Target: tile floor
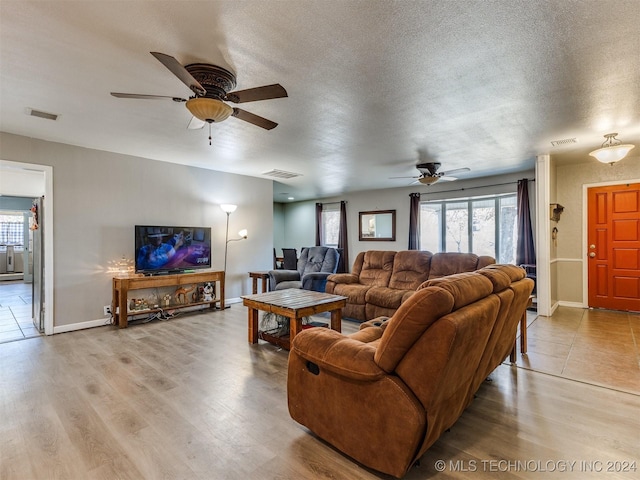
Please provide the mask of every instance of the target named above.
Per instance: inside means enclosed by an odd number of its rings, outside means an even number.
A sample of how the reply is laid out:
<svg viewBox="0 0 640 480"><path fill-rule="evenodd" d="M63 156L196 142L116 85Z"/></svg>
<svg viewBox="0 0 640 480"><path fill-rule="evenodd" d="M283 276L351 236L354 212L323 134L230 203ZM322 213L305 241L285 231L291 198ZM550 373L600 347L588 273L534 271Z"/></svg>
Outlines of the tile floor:
<svg viewBox="0 0 640 480"><path fill-rule="evenodd" d="M559 307L551 317L536 316L535 312L528 312L528 326L527 330L528 346L526 354L521 355L519 346L515 364L521 367L562 377L607 387L631 393L640 394L640 314L634 313Z"/></svg>
<svg viewBox="0 0 640 480"><path fill-rule="evenodd" d="M35 327L32 320L32 286L21 281L4 281L0 283L0 343L38 336L41 335Z"/></svg>

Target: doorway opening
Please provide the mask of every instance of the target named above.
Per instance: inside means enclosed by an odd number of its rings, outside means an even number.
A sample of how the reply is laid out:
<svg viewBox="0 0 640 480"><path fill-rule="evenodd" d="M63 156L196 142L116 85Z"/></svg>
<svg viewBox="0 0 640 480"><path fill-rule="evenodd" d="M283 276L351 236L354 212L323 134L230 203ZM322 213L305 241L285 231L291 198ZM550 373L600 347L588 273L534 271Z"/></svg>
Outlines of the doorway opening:
<svg viewBox="0 0 640 480"><path fill-rule="evenodd" d="M48 228L45 236L45 226L51 227L53 223L52 206L53 190L52 167L41 165L0 160L0 212L7 212L8 217L3 217L5 230L5 234L0 236L0 250L4 251L5 257L0 259L0 263L4 263L4 271L0 267L0 342L18 340L42 334L53 335L53 235L52 228ZM17 220L11 216L21 215L23 220L21 229ZM22 232L22 241L19 234L16 230Z"/></svg>

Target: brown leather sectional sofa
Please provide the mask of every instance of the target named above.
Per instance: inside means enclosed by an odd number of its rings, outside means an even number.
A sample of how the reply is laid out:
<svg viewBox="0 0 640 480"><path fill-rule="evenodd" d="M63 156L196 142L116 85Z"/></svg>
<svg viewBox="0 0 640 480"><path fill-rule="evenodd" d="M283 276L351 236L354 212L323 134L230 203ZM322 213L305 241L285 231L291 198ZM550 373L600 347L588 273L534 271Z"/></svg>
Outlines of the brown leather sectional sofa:
<svg viewBox="0 0 640 480"><path fill-rule="evenodd" d="M327 278L325 292L348 297L347 304L342 313L343 317L364 321L383 316L391 316L407 298L409 298L424 281L457 273L473 271L496 262L493 257L476 255L471 253L433 253L426 251L378 251L372 250L359 253L354 262L351 273L333 274Z"/></svg>
<svg viewBox="0 0 640 480"><path fill-rule="evenodd" d="M325 328L308 329L297 335L292 343L288 368L288 406L292 418L338 449L367 467L401 478L444 431L453 425L473 399L474 394L485 379L508 355L514 343L518 323L525 310L533 285L522 268L511 265L491 265L474 272L457 274L425 282L398 309L390 319L381 318L363 323L357 333L347 336Z"/></svg>

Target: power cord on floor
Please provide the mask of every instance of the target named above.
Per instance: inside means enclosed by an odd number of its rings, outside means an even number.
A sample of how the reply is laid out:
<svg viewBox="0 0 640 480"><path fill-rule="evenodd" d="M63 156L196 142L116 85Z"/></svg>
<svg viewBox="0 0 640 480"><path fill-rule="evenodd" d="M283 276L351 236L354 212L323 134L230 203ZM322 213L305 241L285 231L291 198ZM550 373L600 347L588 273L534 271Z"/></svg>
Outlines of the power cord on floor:
<svg viewBox="0 0 640 480"><path fill-rule="evenodd" d="M175 309L171 309L165 310L160 307L157 311L150 314L145 318L133 318L127 322L130 324L147 323L157 319L157 320L164 321L177 317L183 313L188 313L190 312L176 312ZM113 314L109 311L110 315L109 319L106 320L105 325L115 325L115 318ZM135 313L129 311L127 315L131 315L135 316ZM201 310L204 311L205 307ZM190 313L193 313L191 310Z"/></svg>

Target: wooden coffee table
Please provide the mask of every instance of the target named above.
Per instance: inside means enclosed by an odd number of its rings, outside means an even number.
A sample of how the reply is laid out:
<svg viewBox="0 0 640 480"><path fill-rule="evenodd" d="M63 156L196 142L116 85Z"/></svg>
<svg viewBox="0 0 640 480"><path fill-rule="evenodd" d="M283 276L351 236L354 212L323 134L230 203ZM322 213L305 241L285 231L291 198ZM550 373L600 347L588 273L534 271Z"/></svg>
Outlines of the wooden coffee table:
<svg viewBox="0 0 640 480"><path fill-rule="evenodd" d="M287 289L265 293L241 296L244 305L248 307L248 341L252 344L258 343L259 336L258 325L258 312L263 311L281 315L289 318L289 337L273 337L268 340L288 350L292 341L302 329L302 318L315 314L325 312L331 312L331 329L341 332L342 309L346 304L347 297L301 289Z"/></svg>

